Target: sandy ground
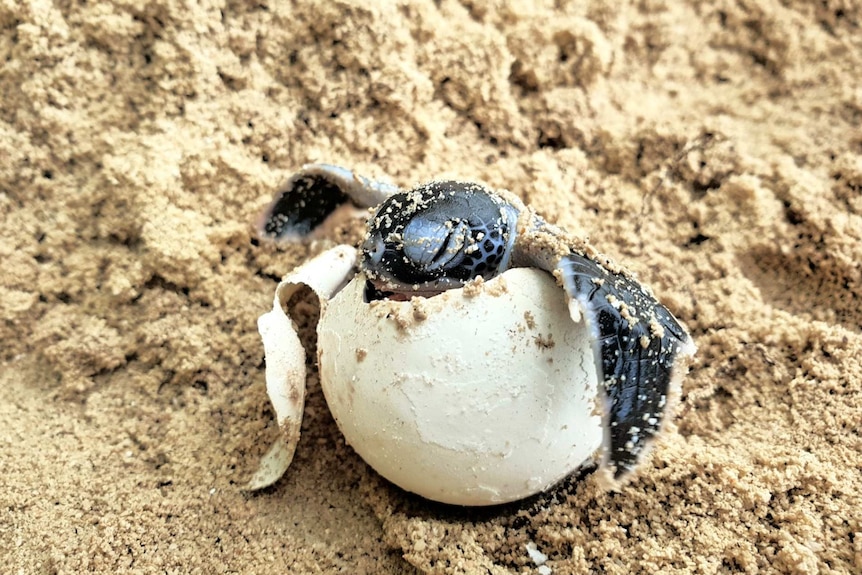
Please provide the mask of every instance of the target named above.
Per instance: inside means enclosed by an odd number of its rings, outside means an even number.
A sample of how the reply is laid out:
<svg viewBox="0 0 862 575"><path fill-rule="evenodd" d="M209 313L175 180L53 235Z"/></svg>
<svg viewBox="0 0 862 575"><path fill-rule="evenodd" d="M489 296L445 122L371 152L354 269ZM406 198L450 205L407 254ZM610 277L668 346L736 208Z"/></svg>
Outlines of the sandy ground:
<svg viewBox="0 0 862 575"><path fill-rule="evenodd" d="M586 3L559 9L554 2L404 2L368 10L364 2L7 0L0 2L0 226L2 370L0 374L0 554L4 573L537 573L525 547L532 541L546 556L552 573L862 573L862 267L862 7L856 0L824 0ZM602 493L591 476L520 506L465 512L426 503L380 480L343 442L326 407L312 366L302 441L288 477L264 492L249 496L240 490L277 432L264 390L263 353L255 318L269 308L276 279L326 245L274 247L255 241L252 223L278 186L299 164L327 160L405 185L442 175L478 180L515 192L555 222L581 234L638 273L689 328L701 350L685 384L677 428L649 458L637 480L619 493ZM360 228L344 228L333 241L356 241Z"/></svg>

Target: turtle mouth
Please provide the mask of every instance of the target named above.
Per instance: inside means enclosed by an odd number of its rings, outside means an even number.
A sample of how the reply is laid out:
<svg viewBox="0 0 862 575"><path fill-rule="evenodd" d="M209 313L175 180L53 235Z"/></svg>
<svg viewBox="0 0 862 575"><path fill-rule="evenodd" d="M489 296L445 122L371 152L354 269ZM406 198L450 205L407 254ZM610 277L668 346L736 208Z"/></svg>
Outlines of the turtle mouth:
<svg viewBox="0 0 862 575"><path fill-rule="evenodd" d="M414 284L406 284L397 280L378 276L373 277L366 273L365 300L367 302L387 299L391 301L407 301L415 297L430 298L449 290L463 287L464 282L448 278L442 278L432 281Z"/></svg>
<svg viewBox="0 0 862 575"><path fill-rule="evenodd" d="M366 280L364 295L364 299L366 303L383 300L398 301L409 301L405 293L389 291L384 289L379 289L372 280Z"/></svg>

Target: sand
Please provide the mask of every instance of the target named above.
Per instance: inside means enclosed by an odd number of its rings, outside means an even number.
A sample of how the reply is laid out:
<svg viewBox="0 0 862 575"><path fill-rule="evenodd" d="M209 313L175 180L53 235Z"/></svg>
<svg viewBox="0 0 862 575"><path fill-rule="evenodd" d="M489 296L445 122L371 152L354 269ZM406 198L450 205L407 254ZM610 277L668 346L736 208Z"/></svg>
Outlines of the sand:
<svg viewBox="0 0 862 575"><path fill-rule="evenodd" d="M0 373L0 560L4 573L540 573L526 545L547 555L544 573L862 573L862 236L862 6L855 0L585 3L560 9L551 2L406 2L369 9L360 2L3 1L0 5L0 228L2 369ZM345 445L327 409L312 365L302 439L292 469L278 485L252 496L240 490L277 432L264 389L263 354L255 319L269 308L276 279L333 242L357 241L360 227L344 227L326 242L276 247L255 241L253 222L279 185L302 163L335 162L405 186L440 175L477 180L510 191L639 274L690 329L700 351L684 386L677 426L650 455L637 479L619 493L602 493L592 475L522 505L483 511L454 510L404 494L378 477Z"/></svg>

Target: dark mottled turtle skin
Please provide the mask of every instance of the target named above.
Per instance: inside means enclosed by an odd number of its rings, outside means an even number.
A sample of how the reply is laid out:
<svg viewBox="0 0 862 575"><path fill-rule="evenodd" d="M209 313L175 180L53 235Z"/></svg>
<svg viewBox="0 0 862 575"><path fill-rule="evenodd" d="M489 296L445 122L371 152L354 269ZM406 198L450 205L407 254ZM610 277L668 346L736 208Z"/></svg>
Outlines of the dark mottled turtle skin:
<svg viewBox="0 0 862 575"><path fill-rule="evenodd" d="M264 215L260 234L270 239L299 238L314 230L341 204L350 201L365 207L378 206L368 221L368 232L361 246L361 269L368 278L371 297L403 298L432 295L461 286L479 276L487 280L512 267L535 267L555 275L565 291L573 321L585 319L594 337L594 351L603 384L605 443L603 464L618 480L634 468L662 425L673 380L695 349L685 329L649 290L579 239L548 223L509 193L495 192L474 182L432 181L407 191L357 176L345 168L320 164L306 166L291 178Z"/></svg>

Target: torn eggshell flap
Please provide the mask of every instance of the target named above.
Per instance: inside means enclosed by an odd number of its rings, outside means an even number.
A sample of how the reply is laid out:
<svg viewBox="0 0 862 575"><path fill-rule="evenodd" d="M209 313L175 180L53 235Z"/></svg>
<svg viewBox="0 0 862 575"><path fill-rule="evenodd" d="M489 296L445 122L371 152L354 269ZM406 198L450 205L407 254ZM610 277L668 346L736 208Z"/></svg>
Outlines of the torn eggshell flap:
<svg viewBox="0 0 862 575"><path fill-rule="evenodd" d="M306 392L306 370L305 352L292 321L285 312L285 307L291 296L304 286L309 287L319 299L322 311L327 301L345 285L354 274L357 252L353 247L342 245L327 251L296 269L282 280L276 289L272 311L261 316L258 321L258 327L265 347L267 393L272 403L280 431L279 437L262 459L259 467L245 488L249 490L257 490L270 486L282 477L291 464L299 439Z"/></svg>

